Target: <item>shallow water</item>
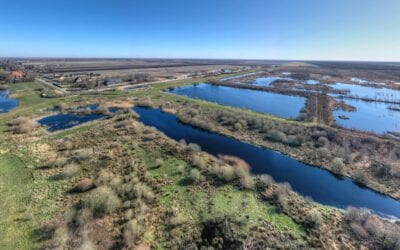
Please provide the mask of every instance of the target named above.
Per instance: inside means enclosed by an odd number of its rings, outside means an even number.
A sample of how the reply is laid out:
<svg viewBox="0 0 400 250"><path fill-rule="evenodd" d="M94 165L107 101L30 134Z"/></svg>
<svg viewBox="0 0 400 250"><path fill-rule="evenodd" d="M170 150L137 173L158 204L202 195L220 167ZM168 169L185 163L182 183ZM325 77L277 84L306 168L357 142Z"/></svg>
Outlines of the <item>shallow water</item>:
<svg viewBox="0 0 400 250"><path fill-rule="evenodd" d="M15 99L9 98L9 91L5 90L1 90L0 93L0 113L4 113L8 112L12 109L16 108L19 104L19 101Z"/></svg>
<svg viewBox="0 0 400 250"><path fill-rule="evenodd" d="M320 84L320 81L316 80L309 79L311 80L305 80L304 83L309 85L313 85Z"/></svg>
<svg viewBox="0 0 400 250"><path fill-rule="evenodd" d="M278 77L262 77L254 80L251 84L258 86L270 86L274 81L279 80L293 81L294 80L290 78Z"/></svg>
<svg viewBox="0 0 400 250"><path fill-rule="evenodd" d="M140 116L140 120L146 125L155 127L171 138L177 141L183 139L187 142L199 144L203 150L215 156L221 155L230 155L238 157L246 161L251 167L251 173L256 175L265 174L269 174L278 182L287 182L292 186L293 190L304 196L311 197L313 200L322 204L341 208L345 208L349 206L368 208L383 216L400 218L400 201L398 201L369 189L361 187L356 184L349 178L339 178L327 171L319 168L313 167L271 150L261 148L238 140L221 135L194 128L191 126L180 123L177 119L175 115L165 113L158 109L149 109L138 107L133 108Z"/></svg>
<svg viewBox="0 0 400 250"><path fill-rule="evenodd" d="M333 114L338 124L345 127L359 130L364 131L375 132L373 133L383 134L390 131L395 132L400 132L400 111L395 111L388 108L395 105L381 102L369 102L353 99L344 99L345 103L350 105L356 107L357 111L353 112L338 110L334 111ZM350 119L347 120L341 119L338 117L342 115L346 116Z"/></svg>
<svg viewBox="0 0 400 250"><path fill-rule="evenodd" d="M305 104L306 98L297 96L290 96L286 95L254 90L212 85L204 83L199 84L189 85L170 90L170 93L176 94L218 103L224 105L247 109L257 112L269 114L285 118L295 118L299 116L301 110Z"/></svg>
<svg viewBox="0 0 400 250"><path fill-rule="evenodd" d="M391 89L385 88L375 88L373 87L356 85L352 84L337 83L335 84L330 86L338 90L347 90L349 91L348 95L355 97L362 98L366 98L383 101L395 101L400 102L400 91L398 90Z"/></svg>

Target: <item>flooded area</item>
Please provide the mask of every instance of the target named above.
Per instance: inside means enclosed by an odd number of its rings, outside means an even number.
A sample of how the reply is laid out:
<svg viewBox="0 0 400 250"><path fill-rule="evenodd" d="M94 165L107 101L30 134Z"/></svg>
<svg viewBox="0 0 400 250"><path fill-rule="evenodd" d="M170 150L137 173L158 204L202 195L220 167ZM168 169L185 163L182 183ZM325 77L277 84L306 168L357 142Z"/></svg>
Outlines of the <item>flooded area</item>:
<svg viewBox="0 0 400 250"><path fill-rule="evenodd" d="M379 101L396 102L400 102L400 91L398 90L391 89L387 88L377 88L352 84L338 83L329 86L337 90L343 90L348 91L347 96L349 96L357 98L361 98Z"/></svg>
<svg viewBox="0 0 400 250"><path fill-rule="evenodd" d="M278 77L270 76L272 77L266 77L256 78L254 81L250 82L250 84L258 86L269 86L274 82L278 80L287 81L292 81L294 80L290 78Z"/></svg>
<svg viewBox="0 0 400 250"><path fill-rule="evenodd" d="M149 126L153 126L164 133L171 138L178 141L182 139L189 143L197 143L204 151L216 156L221 155L230 155L238 157L244 160L250 165L252 174L256 175L269 174L278 182L286 182L290 184L294 191L306 197L310 197L315 201L322 204L341 208L345 208L349 206L360 207L365 207L383 216L400 218L400 202L387 196L378 193L370 189L362 187L356 184L350 178L339 178L328 171L305 164L294 159L274 151L262 148L231 138L218 134L209 132L186 125L178 121L176 116L164 112L159 109L150 109L139 107L133 108L140 116L140 121Z"/></svg>
<svg viewBox="0 0 400 250"><path fill-rule="evenodd" d="M389 132L400 132L400 111L394 110L399 106L394 106L391 104L380 102L368 102L360 100L354 99L344 99L345 103L352 106L356 108L356 111L349 111L337 110L333 113L337 123L341 126L354 129L382 134ZM346 117L346 119L341 118L339 117Z"/></svg>
<svg viewBox="0 0 400 250"><path fill-rule="evenodd" d="M0 113L5 113L15 108L19 105L19 101L15 99L9 98L9 91L7 90L1 90L0 93Z"/></svg>
<svg viewBox="0 0 400 250"><path fill-rule="evenodd" d="M297 118L300 114L301 109L305 106L306 98L298 96L292 96L261 91L222 86L217 86L204 83L200 83L181 87L171 90L170 93L217 103L220 104L234 107L246 109L261 113L269 114L280 117L293 119Z"/></svg>

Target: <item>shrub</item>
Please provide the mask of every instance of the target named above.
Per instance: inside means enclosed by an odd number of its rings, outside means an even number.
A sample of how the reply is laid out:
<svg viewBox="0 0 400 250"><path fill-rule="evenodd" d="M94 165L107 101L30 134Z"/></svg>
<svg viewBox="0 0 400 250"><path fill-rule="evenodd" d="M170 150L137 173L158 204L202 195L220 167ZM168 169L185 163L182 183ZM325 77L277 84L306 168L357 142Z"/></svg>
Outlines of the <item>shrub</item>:
<svg viewBox="0 0 400 250"><path fill-rule="evenodd" d="M259 183L262 188L267 188L271 186L271 185L275 183L274 179L269 175L265 174L263 175L262 175L258 177Z"/></svg>
<svg viewBox="0 0 400 250"><path fill-rule="evenodd" d="M117 195L115 194L113 190L106 186L101 186L92 191L85 201L86 205L92 209L96 214L100 215L106 213L111 213L113 212L120 206L121 202Z"/></svg>
<svg viewBox="0 0 400 250"><path fill-rule="evenodd" d="M189 143L187 146L187 149L192 152L201 152L201 147L197 144L193 143Z"/></svg>
<svg viewBox="0 0 400 250"><path fill-rule="evenodd" d="M37 126L37 124L35 121L25 117L18 117L12 124L12 131L15 133L21 134L28 133L32 132Z"/></svg>
<svg viewBox="0 0 400 250"><path fill-rule="evenodd" d="M360 184L367 185L368 185L369 180L368 179L367 174L363 171L365 170L359 169L355 171L353 175L356 182Z"/></svg>
<svg viewBox="0 0 400 250"><path fill-rule="evenodd" d="M356 222L361 224L365 222L368 217L369 217L370 213L368 210L364 209L360 209L352 207L348 207L346 210L345 217L346 220L350 222Z"/></svg>
<svg viewBox="0 0 400 250"><path fill-rule="evenodd" d="M335 157L337 158L334 158L331 164L332 168L332 169L335 173L342 174L343 170L345 166L344 162L343 164L343 159L341 158Z"/></svg>
<svg viewBox="0 0 400 250"><path fill-rule="evenodd" d="M124 232L124 239L125 243L129 248L133 248L134 247L136 242L139 238L143 232L143 229L136 219L132 219L134 220L131 220L126 224Z"/></svg>
<svg viewBox="0 0 400 250"><path fill-rule="evenodd" d="M328 149L325 147L320 147L319 149L318 147L316 151L319 156L323 158L328 159L330 158L330 154L331 154L329 150L330 149Z"/></svg>
<svg viewBox="0 0 400 250"><path fill-rule="evenodd" d="M202 177L202 176L199 170L194 168L193 170L192 168L189 174L189 178L191 181L196 183L201 181Z"/></svg>
<svg viewBox="0 0 400 250"><path fill-rule="evenodd" d="M95 245L92 242L92 241L86 238L78 249L79 250L93 250L97 249Z"/></svg>
<svg viewBox="0 0 400 250"><path fill-rule="evenodd" d="M237 123L234 124L233 128L238 131L243 129L243 125L242 124L237 122Z"/></svg>
<svg viewBox="0 0 400 250"><path fill-rule="evenodd" d="M207 163L206 161L202 156L198 155L194 155L192 161L193 165L200 169L206 169L207 167Z"/></svg>
<svg viewBox="0 0 400 250"><path fill-rule="evenodd" d="M308 213L306 219L306 223L312 227L314 228L318 228L321 225L322 221L322 217L321 213L317 210L315 209L311 209Z"/></svg>
<svg viewBox="0 0 400 250"><path fill-rule="evenodd" d="M369 235L367 231L359 224L358 223L352 222L351 224L350 222L350 227L355 235L356 235L356 237L360 239L364 239L368 237Z"/></svg>
<svg viewBox="0 0 400 250"><path fill-rule="evenodd" d="M66 165L63 170L62 174L64 178L69 178L74 176L78 174L80 170L80 168L77 164L71 163L67 165Z"/></svg>
<svg viewBox="0 0 400 250"><path fill-rule="evenodd" d="M174 227L176 227L180 225L185 224L187 222L187 218L181 213L177 213L177 214L173 216L170 220L170 225Z"/></svg>
<svg viewBox="0 0 400 250"><path fill-rule="evenodd" d="M178 173L183 175L184 174L186 169L185 165L181 164L179 166L178 164L177 171Z"/></svg>
<svg viewBox="0 0 400 250"><path fill-rule="evenodd" d="M220 178L225 181L228 182L232 180L236 177L234 168L230 166L222 166L217 170L219 170L218 174L219 178Z"/></svg>
<svg viewBox="0 0 400 250"><path fill-rule="evenodd" d="M64 166L67 162L68 161L67 158L60 156L52 160L49 160L51 161L47 164L51 167L54 167L59 168Z"/></svg>
<svg viewBox="0 0 400 250"><path fill-rule="evenodd" d="M287 140L286 134L278 130L273 130L275 129L268 131L266 135L266 139L270 140L274 142L286 142Z"/></svg>
<svg viewBox="0 0 400 250"><path fill-rule="evenodd" d="M70 237L69 234L68 228L66 225L62 225L55 230L53 237L54 243L59 247L63 248L67 248L67 245Z"/></svg>
<svg viewBox="0 0 400 250"><path fill-rule="evenodd" d="M254 180L251 176L247 175L245 176L241 178L240 177L240 182L243 187L247 189L251 189L254 188Z"/></svg>
<svg viewBox="0 0 400 250"><path fill-rule="evenodd" d="M290 146L294 147L298 147L302 145L302 139L298 136L293 135L289 135L287 138L286 144L288 144Z"/></svg>

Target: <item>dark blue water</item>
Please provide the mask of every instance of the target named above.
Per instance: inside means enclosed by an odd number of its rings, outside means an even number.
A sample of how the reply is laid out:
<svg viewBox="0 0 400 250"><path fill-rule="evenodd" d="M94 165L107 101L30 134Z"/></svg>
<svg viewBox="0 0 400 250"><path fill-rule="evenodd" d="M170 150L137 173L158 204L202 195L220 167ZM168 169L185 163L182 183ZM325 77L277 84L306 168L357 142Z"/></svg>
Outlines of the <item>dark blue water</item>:
<svg viewBox="0 0 400 250"><path fill-rule="evenodd" d="M71 128L78 125L88 122L107 117L107 115L100 113L93 113L89 114L61 114L51 115L44 118L38 121L39 124L48 126L48 131L52 132L65 129ZM87 110L94 111L99 107L98 103L85 106L81 106L74 108L67 108L66 111L83 111ZM116 112L120 109L113 107L107 109L112 113Z"/></svg>
<svg viewBox="0 0 400 250"><path fill-rule="evenodd" d="M78 114L55 114L57 115L52 115L44 118L38 121L40 123L39 124L48 126L48 131L52 132L65 129L71 128L78 125L106 117L106 115L100 114L76 115Z"/></svg>
<svg viewBox="0 0 400 250"><path fill-rule="evenodd" d="M236 156L246 161L251 167L252 174L269 174L278 182L288 182L296 192L304 196L310 197L315 201L323 204L340 208L345 208L349 206L368 208L384 216L391 216L400 218L400 202L389 197L380 194L369 189L358 186L352 180L347 178L343 179L338 178L329 172L325 170L307 165L291 158L271 150L260 148L250 144L242 142L238 140L202 130L180 123L174 115L165 113L158 109L149 109L138 107L134 109L140 116L140 120L146 125L155 127L171 138L177 140L185 139L188 142L195 143L201 146L202 150L216 156L220 154Z"/></svg>
<svg viewBox="0 0 400 250"><path fill-rule="evenodd" d="M180 87L169 92L175 94L182 95L207 101L215 102L224 105L247 109L257 112L269 114L285 118L294 118L298 117L301 110L305 104L306 98L296 96L292 96L261 91L254 90L212 85L204 83L197 84Z"/></svg>
<svg viewBox="0 0 400 250"><path fill-rule="evenodd" d="M0 113L5 113L18 106L19 105L19 101L15 99L9 98L8 99L9 93L9 91L5 90L1 90L0 93Z"/></svg>

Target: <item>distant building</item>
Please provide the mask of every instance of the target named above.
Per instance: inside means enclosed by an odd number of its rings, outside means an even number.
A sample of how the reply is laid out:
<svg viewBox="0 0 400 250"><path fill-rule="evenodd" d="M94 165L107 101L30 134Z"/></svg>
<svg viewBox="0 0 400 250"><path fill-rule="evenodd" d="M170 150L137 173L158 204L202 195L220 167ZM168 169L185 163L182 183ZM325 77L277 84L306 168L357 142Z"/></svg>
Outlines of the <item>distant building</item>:
<svg viewBox="0 0 400 250"><path fill-rule="evenodd" d="M16 79L21 79L25 77L26 75L26 73L21 71L14 71L10 73L10 77Z"/></svg>

